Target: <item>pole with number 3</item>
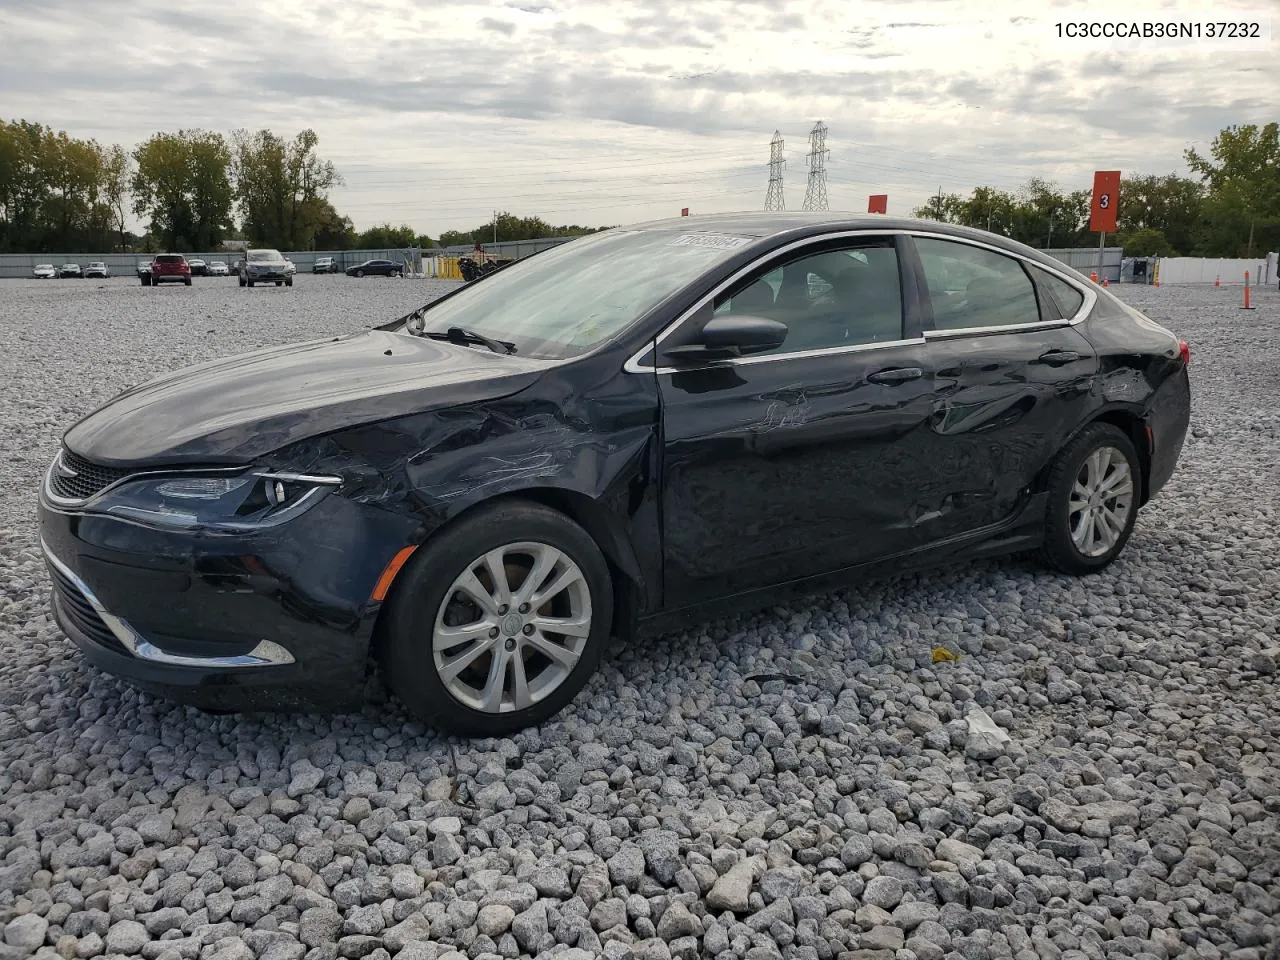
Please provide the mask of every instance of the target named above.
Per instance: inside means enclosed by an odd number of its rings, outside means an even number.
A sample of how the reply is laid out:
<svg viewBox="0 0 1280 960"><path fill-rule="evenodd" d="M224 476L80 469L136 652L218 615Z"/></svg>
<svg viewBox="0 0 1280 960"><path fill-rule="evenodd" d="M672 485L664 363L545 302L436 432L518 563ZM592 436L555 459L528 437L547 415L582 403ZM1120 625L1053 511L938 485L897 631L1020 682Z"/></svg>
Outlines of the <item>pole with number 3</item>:
<svg viewBox="0 0 1280 960"><path fill-rule="evenodd" d="M1116 231L1121 171L1095 171L1091 208L1090 229L1100 234L1097 274L1103 277L1103 259L1106 233Z"/></svg>

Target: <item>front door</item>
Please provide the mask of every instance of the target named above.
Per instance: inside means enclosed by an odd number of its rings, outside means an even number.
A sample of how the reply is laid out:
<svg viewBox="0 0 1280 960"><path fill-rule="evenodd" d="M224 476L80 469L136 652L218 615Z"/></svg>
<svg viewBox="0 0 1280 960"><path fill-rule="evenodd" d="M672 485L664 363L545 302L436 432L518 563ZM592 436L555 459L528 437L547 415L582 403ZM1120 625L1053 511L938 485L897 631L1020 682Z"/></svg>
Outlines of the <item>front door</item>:
<svg viewBox="0 0 1280 960"><path fill-rule="evenodd" d="M787 341L771 352L673 372L659 354L664 452L662 510L667 606L672 607L800 579L905 550L917 543L919 515L914 491L933 469L929 449L933 378L924 341L911 326L919 321L914 297L903 285L895 239L877 238L791 252L764 265L707 305L664 345L676 345L715 314L736 313L767 317L788 324Z"/></svg>

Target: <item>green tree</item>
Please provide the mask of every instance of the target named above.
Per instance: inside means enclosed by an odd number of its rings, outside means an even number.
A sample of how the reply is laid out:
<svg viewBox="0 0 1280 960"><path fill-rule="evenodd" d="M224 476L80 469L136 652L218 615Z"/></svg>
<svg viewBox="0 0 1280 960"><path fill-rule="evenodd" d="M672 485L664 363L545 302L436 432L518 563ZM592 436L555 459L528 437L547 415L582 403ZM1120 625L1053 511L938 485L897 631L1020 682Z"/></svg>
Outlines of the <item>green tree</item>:
<svg viewBox="0 0 1280 960"><path fill-rule="evenodd" d="M932 194L926 203L912 211L914 217L948 223L959 223L961 205L964 201L959 194Z"/></svg>
<svg viewBox="0 0 1280 960"><path fill-rule="evenodd" d="M164 246L176 250L210 250L216 248L229 227L233 195L229 177L231 155L225 139L218 133L201 130L181 130L177 133L157 133L133 153L138 166L132 180L135 212L140 216L150 216L151 231Z"/></svg>
<svg viewBox="0 0 1280 960"><path fill-rule="evenodd" d="M360 249L400 249L414 246L418 235L416 230L407 224L396 227L387 223L375 226L361 233L356 240L356 247Z"/></svg>
<svg viewBox="0 0 1280 960"><path fill-rule="evenodd" d="M1191 253L1200 232L1204 213L1204 188L1195 180L1170 174L1166 175L1143 175L1122 179L1119 196L1117 235L1126 238L1149 232L1159 233L1168 250L1158 254L1132 253L1136 256L1158 255L1169 256ZM1126 253L1130 253L1130 243L1124 242ZM1151 243L1148 238L1142 241L1144 247Z"/></svg>
<svg viewBox="0 0 1280 960"><path fill-rule="evenodd" d="M347 250L355 246L357 235L353 224L349 217L341 216L328 200L313 200L306 215L314 225L312 248L319 250Z"/></svg>
<svg viewBox="0 0 1280 960"><path fill-rule="evenodd" d="M1192 148L1185 151L1185 159L1191 170L1200 177L1207 189L1199 247L1207 255L1234 256L1252 256L1255 250L1273 249L1280 244L1280 123L1272 122L1262 127L1252 124L1226 127L1213 139L1207 158Z"/></svg>
<svg viewBox="0 0 1280 960"><path fill-rule="evenodd" d="M318 136L312 129L304 129L288 142L266 128L252 134L238 129L233 135L235 150L234 173L236 195L243 218L245 231L257 242L281 249L309 249L321 224L317 219L327 213L321 203L326 202L329 189L343 182L334 165L316 155Z"/></svg>
<svg viewBox="0 0 1280 960"><path fill-rule="evenodd" d="M1141 257L1170 257L1178 254L1162 230L1151 228L1142 228L1131 231L1120 230L1116 235L1116 243L1123 247L1126 256Z"/></svg>
<svg viewBox="0 0 1280 960"><path fill-rule="evenodd" d="M0 124L0 249L14 250L38 250L45 204L50 192L45 141L53 133L40 124L24 120Z"/></svg>
<svg viewBox="0 0 1280 960"><path fill-rule="evenodd" d="M446 230L439 235L438 244L443 247L497 242L560 237L576 237L608 229L604 227L583 227L578 225L554 226L537 216L521 217L503 211L485 224L468 231Z"/></svg>
<svg viewBox="0 0 1280 960"><path fill-rule="evenodd" d="M111 211L114 229L118 232L119 249L127 249L129 244L126 238L126 217L132 171L128 154L120 145L113 145L103 154L102 169L102 194L105 202Z"/></svg>

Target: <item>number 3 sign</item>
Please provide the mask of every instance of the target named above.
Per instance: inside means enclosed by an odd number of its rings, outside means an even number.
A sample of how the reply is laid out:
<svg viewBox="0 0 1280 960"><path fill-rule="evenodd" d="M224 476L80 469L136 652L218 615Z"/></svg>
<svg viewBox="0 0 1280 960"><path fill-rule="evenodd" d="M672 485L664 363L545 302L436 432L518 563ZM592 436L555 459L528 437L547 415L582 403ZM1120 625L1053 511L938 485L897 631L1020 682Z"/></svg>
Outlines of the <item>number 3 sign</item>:
<svg viewBox="0 0 1280 960"><path fill-rule="evenodd" d="M1096 171L1095 176L1091 209L1090 230L1099 233L1115 233L1117 221L1116 207L1119 191L1121 175L1119 171Z"/></svg>

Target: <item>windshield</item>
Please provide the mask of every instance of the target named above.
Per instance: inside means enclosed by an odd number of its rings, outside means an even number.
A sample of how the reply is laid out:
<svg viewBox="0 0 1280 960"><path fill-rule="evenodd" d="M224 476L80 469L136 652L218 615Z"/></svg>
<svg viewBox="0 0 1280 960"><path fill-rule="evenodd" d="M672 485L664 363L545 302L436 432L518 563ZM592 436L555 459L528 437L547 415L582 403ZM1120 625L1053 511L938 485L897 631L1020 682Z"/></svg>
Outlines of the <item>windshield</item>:
<svg viewBox="0 0 1280 960"><path fill-rule="evenodd" d="M278 261L283 259L280 253L274 250L250 250L247 255L248 262L269 262Z"/></svg>
<svg viewBox="0 0 1280 960"><path fill-rule="evenodd" d="M514 343L519 355L555 359L578 355L619 334L655 306L709 269L756 240L752 237L664 230L612 230L572 240L509 266L427 309L422 321L425 331L443 331L456 326L496 339Z"/></svg>

